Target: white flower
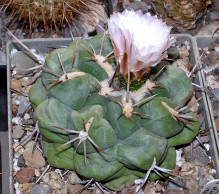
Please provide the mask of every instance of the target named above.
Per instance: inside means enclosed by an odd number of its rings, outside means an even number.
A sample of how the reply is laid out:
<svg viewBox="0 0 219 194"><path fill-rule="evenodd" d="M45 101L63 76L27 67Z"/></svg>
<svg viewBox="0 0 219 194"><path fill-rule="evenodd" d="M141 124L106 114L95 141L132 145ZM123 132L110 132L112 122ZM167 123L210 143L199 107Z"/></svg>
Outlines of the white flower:
<svg viewBox="0 0 219 194"><path fill-rule="evenodd" d="M163 58L167 56L165 52L170 45L176 40L170 37L170 31L172 27L168 27L162 20L157 18L156 16L152 16L148 13L143 15L141 11L135 12L126 10L121 13L117 13L113 14L108 22L108 29L111 40L114 47L114 53L117 57L117 59L120 65L120 71L123 75L128 73L128 67L130 67L130 72L136 72L149 67L154 66L160 62Z"/></svg>

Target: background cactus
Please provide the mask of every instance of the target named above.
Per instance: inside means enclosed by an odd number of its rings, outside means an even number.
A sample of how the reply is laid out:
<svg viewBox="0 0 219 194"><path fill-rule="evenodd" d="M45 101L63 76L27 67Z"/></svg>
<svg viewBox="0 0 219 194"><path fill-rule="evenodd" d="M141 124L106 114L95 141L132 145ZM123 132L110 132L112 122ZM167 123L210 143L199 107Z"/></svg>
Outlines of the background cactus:
<svg viewBox="0 0 219 194"><path fill-rule="evenodd" d="M182 1L176 0L162 0L164 1L158 0L153 0L153 3L154 1L156 7L156 11L158 12L159 17L160 17L166 22L170 25L174 27L175 30L180 32L183 31L193 29L195 28L197 24L196 24L198 20L202 17L205 12L206 8L211 4L211 0L194 0L196 1L190 0L186 0Z"/></svg>
<svg viewBox="0 0 219 194"><path fill-rule="evenodd" d="M85 33L92 31L98 23L99 21L106 22L105 19L105 11L101 5L99 1L95 0L89 1L91 0L58 0L60 1L52 0L26 0L22 1L18 0L4 0L0 2L0 7L1 11L6 12L9 19L6 26L12 27L16 26L15 29L18 25L23 26L27 25L30 29L30 33L34 29L44 29L47 31L51 31L55 29L57 34L61 28L68 26L72 31L75 36L81 36Z"/></svg>
<svg viewBox="0 0 219 194"><path fill-rule="evenodd" d="M60 168L75 170L81 176L86 179L93 179L98 182L102 182L107 187L114 190L121 190L127 182L132 182L140 177L143 179L155 160L157 166L169 169L175 168L176 157L175 146L186 144L192 141L199 131L199 123L193 114L186 105L193 93L191 82L184 71L166 62L159 63L156 67L152 67L149 79L140 82L140 87L133 87L129 93L124 83L126 79L118 79L123 76L116 71L116 62L113 56L113 48L109 36L101 33L88 41L82 40L76 40L66 49L58 49L52 52L47 56L43 71L41 80L33 85L29 93L29 97L35 110L34 115L34 120L38 125L43 138L43 147L44 153L51 165ZM156 173L150 173L150 179L155 180L160 178Z"/></svg>

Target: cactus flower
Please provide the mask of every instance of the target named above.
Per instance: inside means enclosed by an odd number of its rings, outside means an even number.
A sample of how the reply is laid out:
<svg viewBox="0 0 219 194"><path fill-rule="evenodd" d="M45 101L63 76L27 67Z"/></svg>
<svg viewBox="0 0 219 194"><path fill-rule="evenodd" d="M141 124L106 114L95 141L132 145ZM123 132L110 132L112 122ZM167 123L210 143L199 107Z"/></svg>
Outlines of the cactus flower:
<svg viewBox="0 0 219 194"><path fill-rule="evenodd" d="M128 65L130 65L130 72L137 72L141 70L149 67L154 66L160 62L163 58L167 56L165 52L170 45L174 42L174 38L170 36L171 27L167 26L162 20L157 18L156 16L152 16L148 13L143 15L141 11L135 12L126 10L121 13L117 13L113 14L108 22L108 29L110 37L114 47L114 52L120 65L120 71L123 75L128 73Z"/></svg>

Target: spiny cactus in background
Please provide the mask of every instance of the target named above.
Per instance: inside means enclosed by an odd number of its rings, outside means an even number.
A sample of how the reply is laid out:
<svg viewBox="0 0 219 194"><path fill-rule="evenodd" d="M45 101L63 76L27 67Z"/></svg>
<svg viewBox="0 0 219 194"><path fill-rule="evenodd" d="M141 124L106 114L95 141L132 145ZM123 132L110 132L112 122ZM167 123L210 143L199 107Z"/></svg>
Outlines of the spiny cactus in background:
<svg viewBox="0 0 219 194"><path fill-rule="evenodd" d="M187 104L193 93L191 82L183 70L166 62L161 61L166 55L165 51L175 40L169 36L170 29L160 20L148 14L144 16L141 12L125 11L121 13L113 15L109 22L109 34L100 34L88 40L76 40L66 48L58 49L50 53L46 59L41 80L31 87L29 95L34 110L34 122L38 124L39 130L43 137L43 147L44 153L51 165L60 168L75 170L81 177L103 183L107 187L113 190L120 190L124 187L126 182L132 182L140 177L146 179L155 180L167 175L169 169L174 169L176 161L176 154L175 147L181 145L190 143L197 134L199 129L199 123L196 116L190 110Z"/></svg>
<svg viewBox="0 0 219 194"><path fill-rule="evenodd" d="M183 31L192 29L196 27L196 23L198 19L203 16L203 14L209 4L211 4L211 0L183 0L185 1L177 0L153 0L154 4L155 2L156 10L160 18L161 18L166 22L174 27L174 29L180 32Z"/></svg>
<svg viewBox="0 0 219 194"><path fill-rule="evenodd" d="M3 0L0 6L1 10L9 13L11 17L11 21L7 22L10 23L15 21L19 22L23 24L28 24L32 30L32 28L44 28L48 31L55 28L57 30L63 27L63 25L71 26L75 27L79 22L83 27L88 29L87 31L96 26L100 19L105 19L102 17L104 10L99 4L98 0L58 0L60 1L52 0L22 0L24 1L16 0Z"/></svg>

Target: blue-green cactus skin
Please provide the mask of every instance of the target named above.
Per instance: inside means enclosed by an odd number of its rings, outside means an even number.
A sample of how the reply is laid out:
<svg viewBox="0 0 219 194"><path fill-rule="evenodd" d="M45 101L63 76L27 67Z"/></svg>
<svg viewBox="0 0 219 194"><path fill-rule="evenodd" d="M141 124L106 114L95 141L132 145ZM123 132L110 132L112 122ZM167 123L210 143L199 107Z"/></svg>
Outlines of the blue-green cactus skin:
<svg viewBox="0 0 219 194"><path fill-rule="evenodd" d="M89 179L94 178L95 181L102 182L107 187L114 190L122 190L127 182L132 182L139 178L144 178L147 171L151 166L155 157L156 165L164 168L171 169L175 168L176 158L175 146L186 144L191 142L197 134L199 129L199 122L195 119L188 119L191 124L186 124L174 118L170 111L162 104L164 103L173 109L191 94L192 88L191 81L181 69L167 64L164 69L156 79L162 87L153 89L155 97L134 107L132 112L137 112L142 114L131 114L130 118L124 114L122 105L123 99L122 95L127 92L123 89L120 95L111 96L113 92L108 95L102 95L100 91L102 82L110 83L112 75L103 68L97 60L93 60L90 53L94 49L97 55L101 53L102 57L108 55L113 49L109 36L105 35L103 47L101 52L101 44L104 36L100 34L88 40L78 40L70 44L69 48L63 49L58 49L52 52L47 56L43 71L41 80L34 84L30 90L29 95L30 100L34 109L34 122L38 121L38 125L43 138L43 151L50 164L55 167L74 170L85 179ZM89 127L88 135L103 152L102 152L86 138L86 163L84 156L84 144L82 143L77 147L79 139L67 145L63 146L62 145L73 139L78 137L78 133L71 132L61 129L65 129L78 132L82 131L92 117L92 123ZM54 79L58 80L64 73L63 68L66 73L84 73L53 85ZM149 79L150 81L163 65L162 62L152 69ZM116 68L115 59L110 59L107 63L115 72ZM156 173L150 173L150 179L155 180L160 178ZM195 115L188 109L182 114L191 115ZM146 91L143 95L144 98L151 96L150 92ZM135 105L134 99L131 99L131 103ZM184 104L188 103L187 99Z"/></svg>

